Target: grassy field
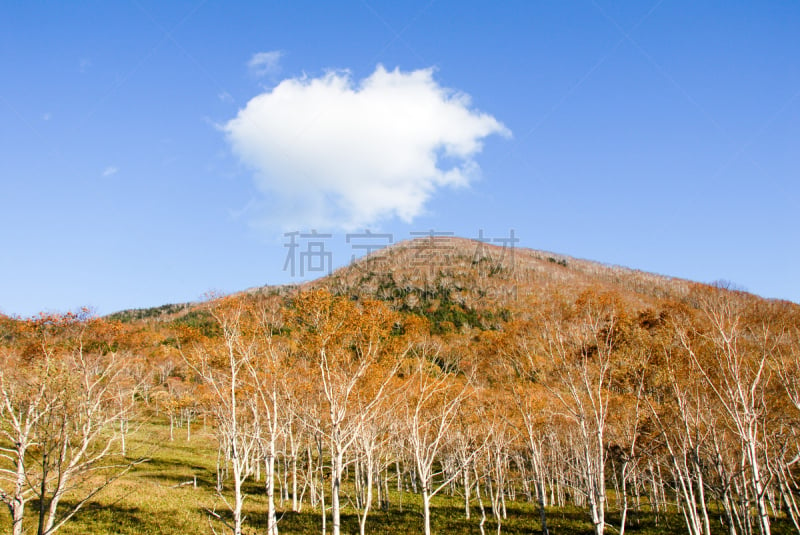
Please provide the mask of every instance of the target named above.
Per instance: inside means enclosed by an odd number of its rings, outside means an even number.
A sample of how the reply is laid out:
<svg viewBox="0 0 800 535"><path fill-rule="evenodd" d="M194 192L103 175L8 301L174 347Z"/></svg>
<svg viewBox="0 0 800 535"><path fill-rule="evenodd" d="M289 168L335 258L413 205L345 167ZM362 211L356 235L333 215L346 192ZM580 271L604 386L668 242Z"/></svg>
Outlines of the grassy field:
<svg viewBox="0 0 800 535"><path fill-rule="evenodd" d="M215 484L216 450L213 439L198 432L188 443L179 429L174 440L170 442L168 428L162 425L144 424L128 439L129 456L145 456L152 460L138 466L99 495L59 532L68 535L105 534L153 534L176 535L212 533L208 508L225 514L226 508L216 495ZM391 506L388 512L373 509L367 521L368 533L385 534L421 533L422 528L421 505L417 496L409 493L391 495ZM461 498L435 497L433 511L433 531L450 535L479 533L480 512L476 504L470 520L465 519ZM547 511L552 534L588 534L592 532L587 512L572 508L552 508ZM508 519L502 523L502 534L540 533L538 513L533 505L523 502L512 502L508 508ZM282 534L320 533L320 512L305 504L302 513L282 512L284 508L279 501L280 520L279 529ZM682 519L676 514L660 518L657 526L653 515L645 514L638 517L634 514L629 520L628 532L633 534L680 533L686 532ZM245 503L247 533L264 533L266 528L266 502L260 482L248 482L248 497ZM358 533L358 520L352 509L344 509L342 533ZM486 533L496 533L496 526L487 507ZM0 516L0 532L9 532L9 517L7 513ZM778 524L774 533L789 532L789 526ZM613 525L619 519L611 512L608 520ZM198 486L180 484L196 478ZM32 523L27 526L29 534L36 531ZM726 533L722 526L716 524L715 531ZM224 532L219 523L214 523L218 533ZM608 534L617 533L616 529L608 528Z"/></svg>

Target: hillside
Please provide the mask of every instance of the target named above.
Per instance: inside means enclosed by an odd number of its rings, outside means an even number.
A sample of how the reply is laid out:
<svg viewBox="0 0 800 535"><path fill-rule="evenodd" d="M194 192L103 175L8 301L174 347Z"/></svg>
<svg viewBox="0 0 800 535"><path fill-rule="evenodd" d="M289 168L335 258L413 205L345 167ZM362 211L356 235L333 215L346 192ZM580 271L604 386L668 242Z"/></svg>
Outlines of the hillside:
<svg viewBox="0 0 800 535"><path fill-rule="evenodd" d="M141 533L139 514L151 519L147 532L229 532L310 533L331 523L331 533L484 532L512 532L607 533L639 530L652 533L787 533L800 526L800 434L800 306L721 288L534 250L505 248L458 238L424 238L381 249L321 279L294 286L260 287L198 303L174 304L95 318L86 313L0 319L0 495L11 515L0 517L0 529L64 520L66 533L119 533L122 517L129 533ZM36 509L23 505L41 495L54 506Z"/></svg>
<svg viewBox="0 0 800 535"><path fill-rule="evenodd" d="M268 286L246 289L243 294L277 294L288 296L299 290L310 288L328 288L333 294L355 297L372 297L386 302L398 311L419 313L439 321L451 321L457 329L464 325L488 329L522 300L546 296L555 293L576 296L589 287L619 292L633 308L642 308L664 299L679 299L688 293L689 281L528 248L498 246L464 238L436 236L404 241L373 252L337 270L330 275L300 285ZM202 303L179 303L150 308L125 310L106 315L109 320L123 321L194 322Z"/></svg>
<svg viewBox="0 0 800 535"><path fill-rule="evenodd" d="M689 282L681 280L544 251L515 247L504 247L461 238L435 237L405 241L382 249L316 282L340 293L353 291L390 300L394 299L404 292L418 293L428 289L448 288L454 291L460 301L469 306L474 305L479 299L501 304L522 295L538 295L567 288L578 293L588 287L597 286L622 292L646 302L662 298L676 298L686 294Z"/></svg>

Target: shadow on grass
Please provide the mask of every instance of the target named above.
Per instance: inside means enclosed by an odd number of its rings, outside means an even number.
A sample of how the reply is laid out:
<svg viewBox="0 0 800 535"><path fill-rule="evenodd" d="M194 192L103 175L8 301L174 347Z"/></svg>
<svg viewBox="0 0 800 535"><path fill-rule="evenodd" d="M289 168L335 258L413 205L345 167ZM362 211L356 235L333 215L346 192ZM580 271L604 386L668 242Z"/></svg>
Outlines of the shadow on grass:
<svg viewBox="0 0 800 535"><path fill-rule="evenodd" d="M190 481L196 476L198 485L202 485L207 487L216 485L216 473L207 467L194 464L187 464L178 460L172 460L161 458L154 458L139 466L133 474L136 477L157 481L166 486L177 485Z"/></svg>
<svg viewBox="0 0 800 535"><path fill-rule="evenodd" d="M366 532L370 533L390 535L394 534L421 533L423 529L423 519L420 507L416 504L405 505L403 511L393 508L388 511L372 510L367 519ZM432 532L444 534L480 534L479 524L481 517L478 508L472 508L472 518L466 519L463 507L439 505L432 510ZM311 509L306 504L304 512L278 512L279 530L282 535L297 535L321 532L321 514L319 510ZM513 535L540 533L538 526L538 514L532 509L508 509L508 518L502 521L502 533ZM567 534L592 534L591 525L585 521L585 514L576 511L566 513L551 522L551 532ZM264 508L252 503L250 507L245 506L247 533L262 533L266 531L268 519ZM359 532L358 516L350 509L345 509L341 515L341 533L346 534L355 534ZM497 524L492 516L491 509L487 508L484 528L487 533L496 533ZM218 512L229 522L231 518L230 511ZM331 518L328 510L327 529L331 533Z"/></svg>
<svg viewBox="0 0 800 535"><path fill-rule="evenodd" d="M395 506L388 511L373 510L368 517L366 529L367 533L394 535L423 532L423 518L418 504L405 505L402 511ZM467 520L463 507L440 503L432 511L432 532L446 535L480 534L481 512L475 505L471 509L471 518ZM642 535L650 535L685 532L685 526L679 514L673 512L660 514L657 519L655 514L629 512L626 533ZM550 532L562 535L592 535L593 531L588 511L571 507L547 509L547 521ZM295 535L319 533L321 529L321 512L304 505L304 511L299 513L281 512L281 505L277 503L280 535ZM510 535L541 534L538 511L534 506L513 504L507 510L507 518L501 521L501 533ZM265 503L246 502L244 507L246 534L267 532L267 518ZM351 509L347 508L341 514L341 532L346 535L359 533L358 517ZM606 532L610 534L618 533L619 512L608 512L606 518L608 525ZM497 525L491 509L486 506L485 533L497 533ZM790 523L775 521L773 533L790 533L791 529ZM718 523L712 527L712 533L722 535L728 532ZM218 509L217 513L230 522L231 516L230 511ZM332 532L330 510L327 512L327 532ZM207 511L201 510L202 514L207 516Z"/></svg>
<svg viewBox="0 0 800 535"><path fill-rule="evenodd" d="M181 526L177 524L173 525L170 518L163 518L138 507L129 507L118 504L102 505L95 503L89 503L80 510L64 527L60 532L69 533L79 526L82 533L111 533L127 535L158 534L169 532L180 532Z"/></svg>

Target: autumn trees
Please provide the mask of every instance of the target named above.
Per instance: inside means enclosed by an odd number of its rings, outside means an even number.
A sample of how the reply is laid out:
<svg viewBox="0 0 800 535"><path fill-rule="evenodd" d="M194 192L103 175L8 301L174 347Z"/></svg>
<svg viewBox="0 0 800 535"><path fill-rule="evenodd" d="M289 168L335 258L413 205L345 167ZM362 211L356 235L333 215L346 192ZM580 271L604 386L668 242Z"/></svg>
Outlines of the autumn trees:
<svg viewBox="0 0 800 535"><path fill-rule="evenodd" d="M16 321L6 335L0 353L0 498L9 510L12 520L12 533L23 534L27 505L32 499L36 501L37 534L44 535L56 532L95 495L132 466L133 462L117 457L120 453L116 446L120 438L118 423L131 417L135 408L134 395L138 386L128 373L125 360L129 355L119 348L119 326L83 314L41 315L33 319ZM68 505L63 500L68 494L71 498Z"/></svg>
<svg viewBox="0 0 800 535"><path fill-rule="evenodd" d="M215 529L224 524L236 535L247 531L248 492L259 493L266 515L260 530L276 535L286 514L313 513L323 533L349 531L369 532L376 515L402 507L417 510L421 533L434 533L437 507L444 494L459 502L458 514L481 531L503 532L514 500L532 501L532 516L546 534L553 526L552 507L577 506L595 533L630 531L647 514L661 522L681 522L691 535L709 535L721 529L732 535L768 534L786 526L800 532L800 315L795 305L767 301L721 288L697 285L681 296L655 301L602 286L526 295L482 324L436 324L435 302L399 310L361 295L337 295L321 288L281 293L258 292L209 300L186 321L127 330L115 324L86 317L44 317L26 322L0 322L0 495L19 534L24 517L41 518L39 533L55 532L106 481L130 465L120 443L128 424L143 406L167 429L184 425L195 441L213 437L218 447L217 495L225 510L207 508Z"/></svg>
<svg viewBox="0 0 800 535"><path fill-rule="evenodd" d="M259 461L254 456L260 438L257 413L251 399L247 398L245 391L250 389L248 378L249 371L257 357L257 336L253 336L251 320L244 302L234 299L223 299L211 309L211 314L220 326L222 337L207 337L199 341L192 341L189 349L184 353L187 363L198 374L213 393L214 401L212 410L217 422L217 437L220 451L230 463L234 487L232 503L221 490L218 494L232 512L233 520L229 526L234 535L241 535L243 519L242 507L244 500L243 483L254 469L253 463Z"/></svg>
<svg viewBox="0 0 800 535"><path fill-rule="evenodd" d="M305 432L323 441L327 448L318 452L318 462L329 459L329 470L332 532L340 533L342 479L345 468L354 461L354 450L370 456L378 437L374 435L376 417L386 408L386 397L407 347L399 316L380 302L355 303L322 290L299 294L287 309L271 307L271 301L236 297L224 298L209 305L209 311L219 326L221 336L204 337L188 332L182 349L187 362L214 394L213 408L220 447L231 467L233 498L230 502L222 491L220 496L232 512L233 520L229 527L237 535L242 531L243 482L254 473L257 462L264 462L270 535L278 532L274 501L276 475L275 466L279 439L292 446L293 478L293 501L297 500L296 470L298 437L293 426L301 425ZM368 499L362 509L362 532L371 503L372 471L367 480ZM370 458L366 468L371 471L375 466Z"/></svg>
<svg viewBox="0 0 800 535"><path fill-rule="evenodd" d="M460 470L451 469L449 474L442 471L437 474L436 466L443 466L442 451L451 446L457 435L451 431L461 411L463 402L471 393L470 377L452 363L443 358L443 350L438 343L423 337L413 344L405 371L408 375L408 383L404 388L402 405L396 413L405 436L405 443L420 481L422 498L423 528L425 535L431 535L431 498L441 491L460 474ZM458 462L462 470L468 469L472 457L478 450L474 449ZM436 475L442 476L439 481L433 481Z"/></svg>
<svg viewBox="0 0 800 535"><path fill-rule="evenodd" d="M596 534L603 533L607 524L608 486L614 484L614 505L620 516L619 532L625 532L630 506L641 507L641 494L650 494L649 507L654 511L668 510L667 494L673 495L690 534L711 534L714 515L709 502L719 500L719 519L730 533L770 533L771 519L786 515L797 527L796 486L792 467L798 462L796 433L797 407L793 402L797 375L797 308L783 303L772 303L721 288L697 285L681 301L666 301L658 308L636 310L622 295L597 288L526 302L499 333L485 333L482 338L506 374L494 380L512 395L520 420L519 428L527 438L529 460L537 479L557 497L564 483L577 496L576 505L587 507Z"/></svg>
<svg viewBox="0 0 800 535"><path fill-rule="evenodd" d="M346 299L334 297L326 291L313 291L299 295L294 304L292 323L297 332L299 357L308 360L313 399L316 403L314 418L307 418L308 425L325 437L330 446L331 465L330 469L331 491L332 529L334 535L339 535L341 527L341 513L340 493L347 454L360 438L364 440L380 410L385 409L385 395L407 349L405 341L395 330L401 328L400 318L381 302L369 301L358 304ZM369 507L363 513L365 519ZM371 479L366 483L371 488Z"/></svg>

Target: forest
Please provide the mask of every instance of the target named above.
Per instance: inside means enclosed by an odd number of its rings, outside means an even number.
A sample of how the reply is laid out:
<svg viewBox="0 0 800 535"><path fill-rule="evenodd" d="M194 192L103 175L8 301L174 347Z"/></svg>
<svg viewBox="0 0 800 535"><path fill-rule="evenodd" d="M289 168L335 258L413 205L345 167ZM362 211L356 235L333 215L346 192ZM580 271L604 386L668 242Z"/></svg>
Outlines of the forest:
<svg viewBox="0 0 800 535"><path fill-rule="evenodd" d="M294 287L261 288L191 304L98 317L87 311L22 318L0 316L0 500L5 506L0 528L17 535L64 533L386 533L687 533L691 535L800 533L800 305L765 299L719 284L694 283L527 250L511 252L452 239L445 251L422 240L393 246L318 281ZM427 260L424 271L415 266L414 258Z"/></svg>

